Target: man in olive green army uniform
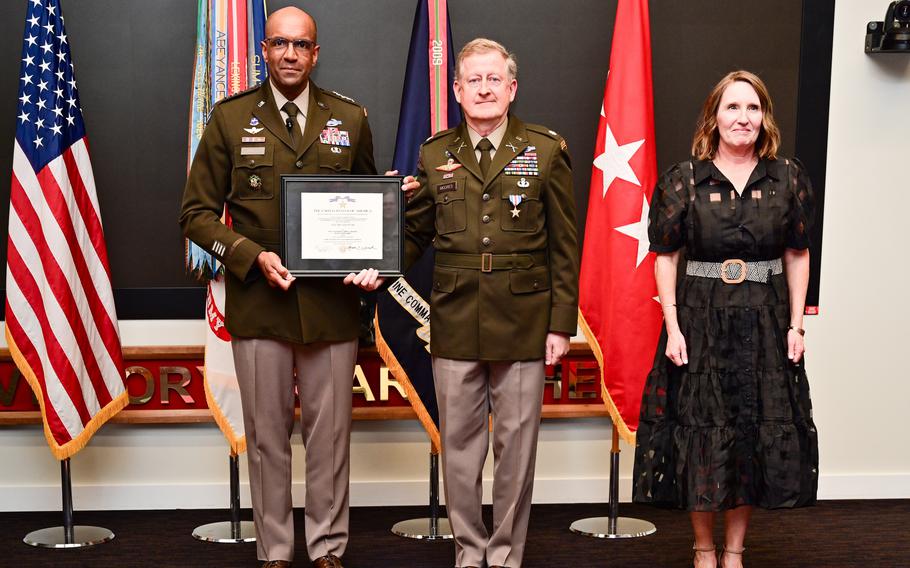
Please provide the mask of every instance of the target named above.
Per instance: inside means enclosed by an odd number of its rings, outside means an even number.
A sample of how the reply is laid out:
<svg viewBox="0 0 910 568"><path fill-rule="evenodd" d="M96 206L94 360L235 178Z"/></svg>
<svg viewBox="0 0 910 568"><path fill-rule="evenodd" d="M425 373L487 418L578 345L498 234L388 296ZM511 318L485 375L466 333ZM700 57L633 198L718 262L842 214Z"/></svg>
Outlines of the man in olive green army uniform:
<svg viewBox="0 0 910 568"><path fill-rule="evenodd" d="M265 566L289 566L294 554L294 533L291 493L291 450L289 438L293 428L295 379L300 399L302 432L306 449L306 481L305 526L308 554L318 568L338 568L348 540L349 454L352 384L359 328L359 291L335 278L294 279L276 254L280 245L280 176L295 173L346 174L376 174L371 135L365 109L346 97L320 89L308 79L319 54L315 21L304 11L291 7L274 12L267 21L262 49L270 80L260 87L223 100L215 106L195 156L184 193L180 222L186 236L216 255L226 268L226 326L231 336L243 410L258 553ZM226 203L233 224L229 227L219 221Z"/></svg>
<svg viewBox="0 0 910 568"><path fill-rule="evenodd" d="M456 542L456 566L520 567L522 561L530 508L544 380L544 364L556 364L568 350L570 337L577 330L578 254L571 169L565 141L550 129L524 123L508 111L517 90L515 58L496 42L479 38L467 44L457 56L454 89L466 120L460 126L437 134L421 146L418 179L421 187L408 204L406 219L406 258L410 265L428 245L436 248L431 317L431 348L442 435L442 454L447 510ZM493 531L489 534L481 518L481 475L489 444L488 412L493 416L494 483L493 488Z"/></svg>

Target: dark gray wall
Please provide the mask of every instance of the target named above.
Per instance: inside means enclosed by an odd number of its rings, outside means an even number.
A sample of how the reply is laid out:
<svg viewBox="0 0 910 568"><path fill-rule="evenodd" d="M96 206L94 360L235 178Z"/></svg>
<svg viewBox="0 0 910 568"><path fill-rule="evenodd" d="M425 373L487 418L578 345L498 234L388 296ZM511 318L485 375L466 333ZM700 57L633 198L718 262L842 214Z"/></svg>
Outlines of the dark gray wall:
<svg viewBox="0 0 910 568"><path fill-rule="evenodd" d="M186 172L187 125L195 28L195 0L61 0L74 58L105 227L115 288L152 288L194 285L183 273L182 239L175 221ZM687 156L695 118L707 90L726 72L742 67L759 73L769 85L784 137L783 154L794 154L802 1L661 0L651 2L656 129L659 169ZM566 136L574 162L579 218L583 227L595 136L609 58L616 2L611 0L449 0L449 8L456 47L479 35L499 40L519 56L519 90L514 111L527 121L544 124ZM320 61L313 78L322 86L343 92L369 107L379 168L391 164L406 56L416 0L343 0L294 2L269 0L270 11L293 3L310 11L319 23ZM0 175L9 176L26 0L0 2L0 135ZM6 235L9 183L0 184L0 226ZM5 246L1 246L0 265L5 266Z"/></svg>

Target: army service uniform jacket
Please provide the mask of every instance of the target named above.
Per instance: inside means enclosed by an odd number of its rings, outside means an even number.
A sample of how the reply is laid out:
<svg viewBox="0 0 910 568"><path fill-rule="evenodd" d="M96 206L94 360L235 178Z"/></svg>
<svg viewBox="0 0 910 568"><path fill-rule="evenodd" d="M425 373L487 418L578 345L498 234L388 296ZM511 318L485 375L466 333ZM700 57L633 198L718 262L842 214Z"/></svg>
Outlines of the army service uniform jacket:
<svg viewBox="0 0 910 568"><path fill-rule="evenodd" d="M259 87L223 100L215 106L194 158L183 197L180 224L186 236L216 256L226 266L226 327L232 335L248 338L270 338L299 343L352 340L359 335L359 301L357 287L343 285L341 278L298 278L287 292L269 286L255 259L265 249L280 254L280 182L282 174L376 174L371 133L364 108L340 95L322 90L310 81L306 126L300 143L295 145L276 106L268 81ZM229 228L219 220L225 203L233 224ZM328 124L348 136L322 133Z"/></svg>
<svg viewBox="0 0 910 568"><path fill-rule="evenodd" d="M435 245L436 255L431 302L431 350L434 356L467 360L511 361L541 359L545 354L545 342L548 331L574 335L577 329L578 277L579 259L571 166L565 142L554 132L509 115L507 131L492 160L488 175L484 180L464 123L434 136L421 146L418 177L421 187L408 204L406 215L406 265L413 264L427 246Z"/></svg>

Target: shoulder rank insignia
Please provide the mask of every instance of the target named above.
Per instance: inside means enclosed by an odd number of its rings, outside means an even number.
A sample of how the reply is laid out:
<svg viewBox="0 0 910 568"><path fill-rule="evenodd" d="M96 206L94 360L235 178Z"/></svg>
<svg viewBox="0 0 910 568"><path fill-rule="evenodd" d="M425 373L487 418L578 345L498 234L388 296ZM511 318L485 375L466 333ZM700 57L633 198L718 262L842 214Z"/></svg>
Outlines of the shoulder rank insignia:
<svg viewBox="0 0 910 568"><path fill-rule="evenodd" d="M348 96L342 94L336 91L330 91L337 97L350 102L356 104L356 101L352 98Z"/></svg>

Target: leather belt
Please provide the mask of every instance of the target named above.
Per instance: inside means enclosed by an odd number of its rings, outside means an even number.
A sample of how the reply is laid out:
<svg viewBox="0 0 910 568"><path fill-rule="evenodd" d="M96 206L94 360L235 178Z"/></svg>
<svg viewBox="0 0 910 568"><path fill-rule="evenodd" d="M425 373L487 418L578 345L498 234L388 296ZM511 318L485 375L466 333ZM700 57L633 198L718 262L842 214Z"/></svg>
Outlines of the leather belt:
<svg viewBox="0 0 910 568"><path fill-rule="evenodd" d="M762 283L767 283L772 275L777 275L783 273L783 265L781 257L773 260L755 261L744 261L740 259L729 259L722 262L713 262L693 260L688 260L686 266L686 275L710 278L718 278L728 284L738 284L746 280Z"/></svg>
<svg viewBox="0 0 910 568"><path fill-rule="evenodd" d="M495 270L506 270L518 268L525 269L540 265L547 265L548 261L546 251L536 251L520 253L504 254L480 253L457 253L436 251L435 261L437 265L452 268L474 269L483 272L491 272Z"/></svg>

